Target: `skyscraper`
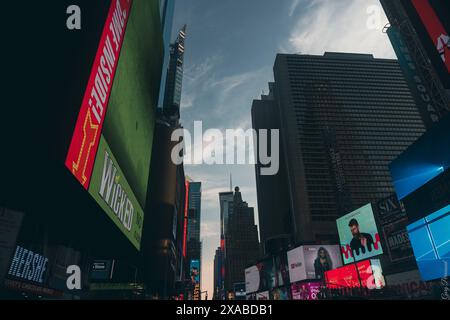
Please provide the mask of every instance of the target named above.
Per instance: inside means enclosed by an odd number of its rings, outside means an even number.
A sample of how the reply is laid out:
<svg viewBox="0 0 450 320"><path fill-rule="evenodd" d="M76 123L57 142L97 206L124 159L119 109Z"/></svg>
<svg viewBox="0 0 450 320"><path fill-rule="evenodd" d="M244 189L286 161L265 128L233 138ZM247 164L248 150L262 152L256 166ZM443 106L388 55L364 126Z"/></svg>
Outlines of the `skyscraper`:
<svg viewBox="0 0 450 320"><path fill-rule="evenodd" d="M254 218L254 208L248 206L248 204L242 200L240 189L236 186L233 201L233 210L229 217L225 232L225 276L224 287L227 293L234 291L234 284L245 282L245 268L254 263L256 263L260 256L259 247L258 233Z"/></svg>
<svg viewBox="0 0 450 320"><path fill-rule="evenodd" d="M213 296L215 300L219 300L221 298L221 294L223 285L222 276L222 270L223 262L222 251L221 247L218 247L215 254L214 261L214 292Z"/></svg>
<svg viewBox="0 0 450 320"><path fill-rule="evenodd" d="M200 235L201 227L201 202L202 186L200 182L189 182L189 189L188 206L189 210L188 223L188 258L191 260L201 260L201 239Z"/></svg>
<svg viewBox="0 0 450 320"><path fill-rule="evenodd" d="M180 116L180 110L184 64L185 43L187 26L185 24L180 31L176 40L170 47L170 55L169 66L167 74L163 107L163 111L166 116L173 119L173 121L178 121Z"/></svg>
<svg viewBox="0 0 450 320"><path fill-rule="evenodd" d="M372 201L386 197L394 191L388 168L389 163L418 138L425 130L424 125L397 61L384 59L375 59L372 55L337 53L327 53L323 56L278 54L274 68L276 104L279 110L282 142L287 173L293 232L296 242L337 242L336 218Z"/></svg>
<svg viewBox="0 0 450 320"><path fill-rule="evenodd" d="M258 201L259 227L262 246L265 254L270 253L271 242L276 241L281 238L288 238L292 231L291 214L289 200L289 190L287 182L286 167L283 156L283 147L281 144L280 149L280 167L277 175L261 175L261 169L263 166L259 160L255 166L256 172L256 181ZM276 103L274 88L275 84L269 83L269 95L263 95L260 100L254 100L252 107L252 117L253 127L259 134L259 130L280 130L280 117ZM273 154L272 148L270 145L268 149L268 154ZM258 153L259 155L259 145L257 145Z"/></svg>
<svg viewBox="0 0 450 320"><path fill-rule="evenodd" d="M173 21L175 9L175 0L160 0L160 11L162 30L163 34L164 48L164 59L161 79L161 83L159 96L158 103L158 107L161 108L163 107L165 92L167 75L168 71L170 56L171 49L170 48L170 44L173 26Z"/></svg>

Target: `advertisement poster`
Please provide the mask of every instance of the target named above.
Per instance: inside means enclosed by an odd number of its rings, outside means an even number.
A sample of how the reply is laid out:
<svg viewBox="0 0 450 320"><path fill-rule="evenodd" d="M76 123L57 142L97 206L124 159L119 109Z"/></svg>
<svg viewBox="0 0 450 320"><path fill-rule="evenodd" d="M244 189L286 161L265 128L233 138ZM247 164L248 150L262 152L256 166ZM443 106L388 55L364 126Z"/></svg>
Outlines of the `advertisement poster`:
<svg viewBox="0 0 450 320"><path fill-rule="evenodd" d="M386 284L390 290L394 290L395 294L400 298L415 299L421 299L428 298L432 297L433 293L433 289L431 284L426 282L422 280L420 274L418 270L414 270L408 272L400 273L386 276Z"/></svg>
<svg viewBox="0 0 450 320"><path fill-rule="evenodd" d="M408 222L408 218L404 218L397 221L383 226L383 234L384 236L388 254L391 262L399 262L405 260L410 259L414 257L414 255L411 244L409 239L409 235L406 229Z"/></svg>
<svg viewBox="0 0 450 320"><path fill-rule="evenodd" d="M371 204L369 204L352 212L337 220L337 226L340 240L342 257L343 256L344 264L352 263L383 254L383 250L380 241L380 237Z"/></svg>
<svg viewBox="0 0 450 320"><path fill-rule="evenodd" d="M20 212L13 211L0 207L0 286L2 285L6 274L8 271L9 266L16 247L16 243L17 239L21 226L24 214Z"/></svg>
<svg viewBox="0 0 450 320"><path fill-rule="evenodd" d="M156 35L138 30L153 30L154 19L150 18L158 13L157 4L151 1L116 0L112 1L84 96L65 163L67 168L96 201L107 215L139 251L143 225L143 208L145 208L154 131L154 111L158 94L151 88L155 87L161 73L155 70L154 57L162 57L162 39Z"/></svg>
<svg viewBox="0 0 450 320"><path fill-rule="evenodd" d="M280 287L282 288L279 288L272 290L271 294L272 296L272 300L277 300L275 301L281 300L279 301L284 300L282 301L290 300L289 293L289 291L284 287Z"/></svg>
<svg viewBox="0 0 450 320"><path fill-rule="evenodd" d="M289 275L291 284L292 283L309 279L324 279L324 272L338 268L342 266L342 261L340 249L338 245L333 246L331 245L325 245L323 246L304 246L296 248L288 252Z"/></svg>
<svg viewBox="0 0 450 320"><path fill-rule="evenodd" d="M314 300L318 300L319 295L321 288L321 282L307 282L303 283L295 283L291 285L292 299L295 300L307 300L309 301Z"/></svg>
<svg viewBox="0 0 450 320"><path fill-rule="evenodd" d="M285 253L274 257L275 269L275 287L278 287L283 286L289 284L289 274L288 259L286 254Z"/></svg>
<svg viewBox="0 0 450 320"><path fill-rule="evenodd" d="M190 279L193 290L193 300L197 301L201 300L200 276L200 261L198 260L193 260L191 261L190 270Z"/></svg>
<svg viewBox="0 0 450 320"><path fill-rule="evenodd" d="M379 260L367 260L354 264L350 264L334 270L328 271L325 274L327 287L332 289L351 288L363 287L371 290L376 289L381 289L385 287L385 280L382 272L381 265Z"/></svg>
<svg viewBox="0 0 450 320"><path fill-rule="evenodd" d="M259 301L266 301L270 300L270 296L269 291L264 291L266 292L261 292L256 294L256 300Z"/></svg>
<svg viewBox="0 0 450 320"><path fill-rule="evenodd" d="M246 269L245 272L245 284L246 292L249 294L254 293L258 291L260 291L260 275L258 266L253 266L251 267Z"/></svg>

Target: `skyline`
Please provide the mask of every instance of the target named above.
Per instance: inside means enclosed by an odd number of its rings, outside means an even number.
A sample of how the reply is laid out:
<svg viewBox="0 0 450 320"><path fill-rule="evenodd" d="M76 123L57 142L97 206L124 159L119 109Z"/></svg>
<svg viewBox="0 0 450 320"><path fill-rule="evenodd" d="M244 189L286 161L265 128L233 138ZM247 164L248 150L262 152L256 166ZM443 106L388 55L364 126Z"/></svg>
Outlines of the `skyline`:
<svg viewBox="0 0 450 320"><path fill-rule="evenodd" d="M178 0L176 4L173 37L182 25L187 24L187 34L184 78L181 108L181 121L186 130L192 130L194 121L203 121L204 129L216 128L221 130L243 128L244 130L251 129L251 106L253 99L259 99L261 94L268 92L268 82L273 81L273 67L277 53L296 53L320 55L327 51L374 54L376 58L396 59L387 35L382 32L382 27L387 23L387 19L378 1L345 0L338 3L322 0L267 1L247 0L243 3L235 0L225 2L201 0L196 1ZM190 165L185 167L187 175L203 183L202 208L202 232L201 237L203 242L202 263L202 291L207 290L212 297L214 254L220 242L219 213L219 192L229 191L229 174L233 174L233 186L239 186L244 198L255 210L255 220L258 225L258 208L256 198L255 170L253 165L214 166L202 165ZM367 25L373 17L373 8L378 8L381 21L379 28L371 30ZM245 34L238 32L239 28L246 29ZM340 12L339 16L334 16L333 12ZM328 21L333 21L331 27Z"/></svg>

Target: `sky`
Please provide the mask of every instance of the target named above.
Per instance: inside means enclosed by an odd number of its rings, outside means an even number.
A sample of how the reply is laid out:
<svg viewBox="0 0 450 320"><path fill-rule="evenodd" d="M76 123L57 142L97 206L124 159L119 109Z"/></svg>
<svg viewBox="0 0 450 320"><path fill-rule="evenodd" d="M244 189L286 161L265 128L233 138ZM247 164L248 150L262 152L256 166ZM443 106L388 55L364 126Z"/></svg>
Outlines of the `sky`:
<svg viewBox="0 0 450 320"><path fill-rule="evenodd" d="M203 121L203 131L210 129L252 129L251 110L252 101L268 91L268 82L273 81L273 67L277 53L310 54L322 55L327 51L338 52L371 53L377 58L396 58L387 36L382 31L388 20L377 0L177 0L176 6L173 38L184 23L188 25L187 34L181 115L182 125L193 133L194 121ZM220 239L220 223L219 192L230 191L230 173L233 178L233 186L239 186L245 201L255 208L255 220L258 221L255 173L254 165L211 166L207 165L188 165L185 173L194 180L202 182L202 220L201 237L203 242L202 263L202 291L208 291L210 300L213 293L213 277L214 255Z"/></svg>

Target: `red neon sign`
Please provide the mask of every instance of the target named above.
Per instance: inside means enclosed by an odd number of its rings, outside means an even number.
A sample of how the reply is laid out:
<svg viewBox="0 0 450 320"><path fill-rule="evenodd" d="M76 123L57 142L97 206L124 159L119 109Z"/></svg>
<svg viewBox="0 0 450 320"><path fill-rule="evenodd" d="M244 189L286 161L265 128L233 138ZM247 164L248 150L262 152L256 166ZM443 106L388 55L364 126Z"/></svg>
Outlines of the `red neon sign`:
<svg viewBox="0 0 450 320"><path fill-rule="evenodd" d="M106 113L121 50L132 2L132 0L112 0L90 76L83 100L66 160L65 165L82 185L87 190L89 186L100 139Z"/></svg>
<svg viewBox="0 0 450 320"><path fill-rule="evenodd" d="M432 6L431 5L428 0L411 0L426 29L442 59L446 67L448 72L450 72L450 39L448 34Z"/></svg>
<svg viewBox="0 0 450 320"><path fill-rule="evenodd" d="M188 181L187 180L185 184L186 186L186 190L185 205L184 220L184 224L183 243L183 257L186 258L187 256L187 241L188 221L188 213L189 207L188 209L189 201L189 186L190 186Z"/></svg>

